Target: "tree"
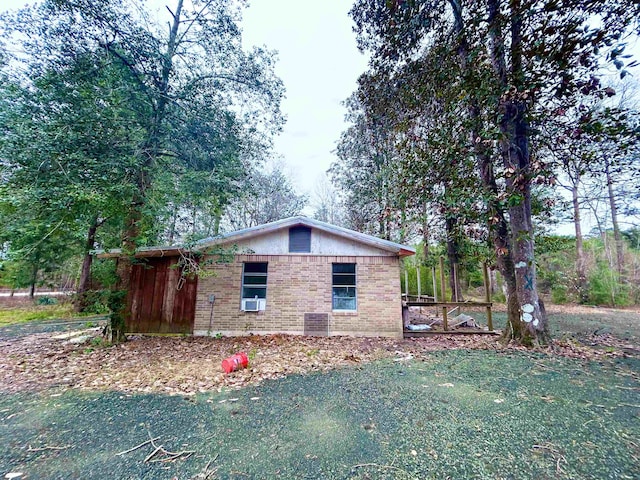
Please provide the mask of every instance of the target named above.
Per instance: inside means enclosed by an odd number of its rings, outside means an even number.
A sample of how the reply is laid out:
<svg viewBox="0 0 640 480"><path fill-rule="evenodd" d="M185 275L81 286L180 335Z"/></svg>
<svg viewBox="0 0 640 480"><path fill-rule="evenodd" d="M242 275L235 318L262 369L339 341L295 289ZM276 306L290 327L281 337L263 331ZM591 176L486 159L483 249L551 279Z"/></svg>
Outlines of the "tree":
<svg viewBox="0 0 640 480"><path fill-rule="evenodd" d="M12 288L29 287L29 296L33 299L36 287L40 282L42 274L54 271L58 268L69 258L68 245L77 242L77 232L64 222L64 217L54 223L47 223L43 221L43 213L51 208L45 191L35 188L26 195L22 192L14 193L5 193L7 186L1 186L0 191L1 198L0 203L0 244L10 244L10 248L6 255L9 282Z"/></svg>
<svg viewBox="0 0 640 480"><path fill-rule="evenodd" d="M240 188L241 192L240 196L232 201L227 205L223 219L223 223L233 230L238 230L255 226L294 216L299 215L307 202L307 197L303 195L298 195L283 171L281 165L275 165L271 171L263 172L255 169L244 181Z"/></svg>
<svg viewBox="0 0 640 480"><path fill-rule="evenodd" d="M4 209L5 232L12 256L18 259L28 251L55 256L59 262L82 252L84 258L78 291L81 296L87 286L92 257L88 252L95 247L97 227L118 214L127 184L122 181L124 170L114 166L131 157L136 145L136 122L122 105L129 101L121 73L106 64L96 70L100 57L85 54L63 69L46 71L30 77L24 85L13 80L5 73L0 106L0 168L5 182L0 199L12 209ZM46 234L55 225L56 232L67 231L65 247L42 252L52 234ZM86 243L83 250L78 230L87 232ZM31 222L23 221L27 215Z"/></svg>
<svg viewBox="0 0 640 480"><path fill-rule="evenodd" d="M347 118L352 124L341 136L335 152L339 160L332 164L328 172L332 180L345 194L346 223L351 228L387 239L395 239L401 233L397 221L402 215L403 206L401 197L395 194L397 185L394 181L397 171L396 153L391 130L384 117L368 113L362 98L356 94L346 101L348 112ZM367 78L360 78L360 83L367 82Z"/></svg>
<svg viewBox="0 0 640 480"><path fill-rule="evenodd" d="M122 217L122 250L125 256L119 261L120 295L113 295L122 299L128 288L132 254L138 246L151 243L158 239L162 229L154 228L172 191L186 189L214 197L218 209L230 198L226 193L228 185L240 177L259 152L268 148L270 136L279 130L282 120L279 110L282 84L273 74L273 54L260 48L247 53L241 47L238 6L221 0L195 1L186 6L178 0L174 9L169 9L169 32L154 23L142 7L133 2L61 0L47 2L37 9L25 8L5 24L17 32L16 41L21 41L28 56L14 61L28 61L30 77L37 77L45 72L65 70L80 57L96 54L103 60L94 70L107 66L123 73L129 98L128 110L137 125L134 153L117 164L127 189L126 212ZM124 307L121 301L112 318L113 340L123 339Z"/></svg>
<svg viewBox="0 0 640 480"><path fill-rule="evenodd" d="M339 192L334 189L330 181L326 175L323 175L317 179L312 196L312 206L314 209L313 218L318 220L336 225L342 225L344 222L343 204L339 196Z"/></svg>
<svg viewBox="0 0 640 480"><path fill-rule="evenodd" d="M504 338L527 344L543 344L549 341L547 319L537 291L532 214L532 191L545 166L530 153L535 130L532 126L543 120L548 110L571 98L574 91L581 88L586 94L599 91L599 85L593 81L600 53L610 47L609 54L622 69L620 37L635 25L638 6L629 1L595 1L586 3L570 1L517 1L488 0L480 2L436 1L395 2L357 1L351 12L356 24L360 48L372 52L371 69L394 75L410 61L426 58L425 52L445 45L447 58L458 57L459 73L451 72L451 81L459 84L461 95L450 100L464 107L459 112L467 118L468 144L474 153L478 173L484 187L490 229L499 268L506 281L509 319ZM436 65L425 78L425 85L433 75L447 74ZM590 27L594 18L601 20L601 27Z"/></svg>

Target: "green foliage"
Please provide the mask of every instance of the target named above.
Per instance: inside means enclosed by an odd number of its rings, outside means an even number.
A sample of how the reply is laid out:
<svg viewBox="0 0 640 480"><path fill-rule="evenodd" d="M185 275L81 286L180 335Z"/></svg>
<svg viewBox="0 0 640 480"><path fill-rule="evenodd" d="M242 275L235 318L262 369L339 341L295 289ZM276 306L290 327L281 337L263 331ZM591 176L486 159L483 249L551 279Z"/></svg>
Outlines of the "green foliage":
<svg viewBox="0 0 640 480"><path fill-rule="evenodd" d="M640 298L637 267L640 263L640 255L633 250L626 253L628 276L627 281L622 281L612 262L612 249L614 245L612 236L608 235L605 241L598 237L585 240L585 248L588 303L598 305L624 306L638 303ZM551 302L556 304L577 303L579 299L575 269L575 239L565 236L545 235L536 238L538 287L541 293L550 297ZM483 256L470 254L460 266L460 273L463 297L482 297L484 281L481 264L478 260ZM402 294L406 292L406 280L408 280L409 295L417 295L417 266L421 261L421 247L417 246L418 256L405 259L402 267L401 282ZM433 279L431 266L420 266L421 295L433 296ZM495 270L496 285L492 297L493 301L502 303L506 301L502 288L502 276ZM443 244L431 246L431 258L435 262L444 251ZM440 279L439 266L436 264L436 289L440 297ZM447 295L450 294L447 276ZM448 266L445 262L445 268L448 273Z"/></svg>
<svg viewBox="0 0 640 480"><path fill-rule="evenodd" d="M640 228L636 227L622 232L622 235L626 242L629 248L636 251L640 251Z"/></svg>
<svg viewBox="0 0 640 480"><path fill-rule="evenodd" d="M42 273L59 268L64 261L95 247L86 241L91 225L99 227L95 240L103 247L119 246L126 229L125 247L155 244L165 239L173 243L188 232L193 236L215 235L224 204L239 194L238 182L268 153L271 136L279 130L283 120L278 107L284 88L273 72L274 53L262 48L247 51L242 48L236 8L221 0L198 5L180 3L168 16L174 27L168 36L141 4L134 1L74 2L47 2L2 16L0 29L8 46L0 75L0 243L11 261L21 264L9 274L3 274L3 282L18 287L36 283ZM106 277L97 280L104 286L114 283Z"/></svg>
<svg viewBox="0 0 640 480"><path fill-rule="evenodd" d="M109 327L111 331L111 341L115 343L121 342L125 340L124 333L125 335L125 322L124 311L127 293L125 290L110 290L108 297L108 308L111 313Z"/></svg>
<svg viewBox="0 0 640 480"><path fill-rule="evenodd" d="M637 252L629 251L626 256L629 269L627 281L623 281L617 271L613 259L614 240L610 233L602 237L587 238L584 243L584 250L587 280L586 295L589 303L597 305L623 306L639 302L637 277L633 277L634 273L633 265L640 265L640 256ZM578 302L580 298L575 269L575 239L569 237L553 236L545 236L536 239L538 280L538 286L541 292L550 295L554 303Z"/></svg>
<svg viewBox="0 0 640 480"><path fill-rule="evenodd" d="M111 343L103 337L102 336L98 336L91 339L91 344L93 347L100 348L111 346Z"/></svg>
<svg viewBox="0 0 640 480"><path fill-rule="evenodd" d="M589 290L589 301L596 305L625 306L630 304L629 291L629 287L621 282L617 272L607 263L603 261L597 261L595 267L589 276L590 289Z"/></svg>
<svg viewBox="0 0 640 480"><path fill-rule="evenodd" d="M554 304L564 304L569 302L568 289L567 285L562 284L558 284L551 288L551 299Z"/></svg>
<svg viewBox="0 0 640 480"><path fill-rule="evenodd" d="M418 270L420 274L420 295L433 296L433 279L431 267L419 266L411 262L406 262L403 271L407 272L406 277L404 272L401 277L401 283L402 293L406 293L407 289L406 280L408 280L408 289L409 295L418 295ZM440 297L440 288L439 269L436 269L436 284L438 295Z"/></svg>
<svg viewBox="0 0 640 480"><path fill-rule="evenodd" d="M93 260L91 268L91 276L93 287L106 289L114 286L118 280L116 272L116 263L114 259L103 259L97 258Z"/></svg>
<svg viewBox="0 0 640 480"><path fill-rule="evenodd" d="M8 288L15 289L24 288L30 286L31 276L27 267L24 262L6 260L0 266L0 285Z"/></svg>
<svg viewBox="0 0 640 480"><path fill-rule="evenodd" d="M575 240L568 237L545 235L536 238L538 286L540 292L550 294L554 303L562 304L577 300L577 292L574 284Z"/></svg>
<svg viewBox="0 0 640 480"><path fill-rule="evenodd" d="M86 314L103 314L110 313L110 306L109 302L111 291L106 289L100 290L88 290L82 293L77 294L74 300L74 304L81 305L81 311Z"/></svg>
<svg viewBox="0 0 640 480"><path fill-rule="evenodd" d="M36 301L37 305L54 305L58 303L58 301L56 298L45 296L41 296L43 297L38 297Z"/></svg>
<svg viewBox="0 0 640 480"><path fill-rule="evenodd" d="M551 134L544 127L574 107L578 117L587 112L587 103L600 101L614 93L600 82L602 67L608 59L623 74L626 61L624 37L637 26L638 7L628 0L575 2L570 9L562 2L549 1L515 2L492 0L482 2L357 0L350 11L360 49L370 54L369 70L360 77L351 127L343 133L338 148L337 183L356 199L352 204L357 212L363 211L358 197L364 198L390 217L412 218L420 230L446 242L449 263L458 263L462 249L460 238L489 239L511 295L518 297L516 301L537 304L538 292L517 287L514 266L525 260L519 272L535 282L536 270L530 266L543 264L534 248L534 215L548 225L550 206L558 195L554 191L553 172L544 153L562 143L562 135L578 137L590 125L598 136L608 129L621 146L634 138L617 129L621 122L604 123L601 119ZM568 299L572 282L560 259L555 260L539 283L563 302ZM365 189L377 175L374 160L379 157L387 161L388 183L370 193ZM527 330L512 308L510 322L516 335ZM422 207L418 216L408 213L415 204ZM541 327L538 340L548 341Z"/></svg>

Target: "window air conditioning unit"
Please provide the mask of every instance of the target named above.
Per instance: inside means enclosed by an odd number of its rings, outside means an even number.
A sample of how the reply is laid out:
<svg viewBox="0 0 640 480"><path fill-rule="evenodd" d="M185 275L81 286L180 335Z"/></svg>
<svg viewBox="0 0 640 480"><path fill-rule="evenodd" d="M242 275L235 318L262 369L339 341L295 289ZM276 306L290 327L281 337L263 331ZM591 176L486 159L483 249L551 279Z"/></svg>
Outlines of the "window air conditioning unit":
<svg viewBox="0 0 640 480"><path fill-rule="evenodd" d="M256 298L254 299L242 299L242 311L253 311L257 312L265 309L265 300Z"/></svg>

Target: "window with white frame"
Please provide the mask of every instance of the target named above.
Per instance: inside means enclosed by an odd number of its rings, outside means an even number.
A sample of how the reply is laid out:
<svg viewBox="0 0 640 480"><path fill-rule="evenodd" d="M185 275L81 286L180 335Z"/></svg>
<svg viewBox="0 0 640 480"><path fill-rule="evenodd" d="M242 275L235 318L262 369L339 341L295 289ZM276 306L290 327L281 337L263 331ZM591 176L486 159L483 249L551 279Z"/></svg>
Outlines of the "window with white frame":
<svg viewBox="0 0 640 480"><path fill-rule="evenodd" d="M267 276L268 266L267 262L247 262L243 264L242 285L242 302L241 309L247 311L253 311L264 310L266 305Z"/></svg>
<svg viewBox="0 0 640 480"><path fill-rule="evenodd" d="M356 264L352 263L334 263L332 266L332 310L357 311L356 281Z"/></svg>

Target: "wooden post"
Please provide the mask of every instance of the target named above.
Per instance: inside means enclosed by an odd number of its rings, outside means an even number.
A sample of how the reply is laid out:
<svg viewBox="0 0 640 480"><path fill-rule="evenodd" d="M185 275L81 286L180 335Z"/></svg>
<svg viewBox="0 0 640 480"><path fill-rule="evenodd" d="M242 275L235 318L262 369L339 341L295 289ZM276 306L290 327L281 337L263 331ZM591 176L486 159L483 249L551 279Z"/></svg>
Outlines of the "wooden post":
<svg viewBox="0 0 640 480"><path fill-rule="evenodd" d="M446 287L444 267L444 259L441 255L440 260L440 269L441 291L441 296L442 300L440 301L446 302ZM447 309L446 305L442 307L443 321L443 327L444 331L448 331L447 316Z"/></svg>
<svg viewBox="0 0 640 480"><path fill-rule="evenodd" d="M407 301L409 301L409 294L408 275L408 270L406 269L404 270L405 288L405 296Z"/></svg>
<svg viewBox="0 0 640 480"><path fill-rule="evenodd" d="M434 265L432 268L432 272L433 294L433 300L436 304L438 300L437 287L436 267ZM439 310L436 305L435 312L435 316L438 317L439 315Z"/></svg>
<svg viewBox="0 0 640 480"><path fill-rule="evenodd" d="M452 266L453 278L453 284L454 282L452 295L454 301L457 302L459 301L458 283L457 274L457 265L455 262Z"/></svg>
<svg viewBox="0 0 640 480"><path fill-rule="evenodd" d="M487 303L491 303L491 292L490 279L488 271L488 267L486 263L483 263L483 271L485 294L485 300ZM492 312L491 305L487 305L486 309L487 317L487 323L489 331L493 331Z"/></svg>
<svg viewBox="0 0 640 480"><path fill-rule="evenodd" d="M420 270L420 266L418 265L416 265L417 285L417 289L418 301L421 301L421 287Z"/></svg>

